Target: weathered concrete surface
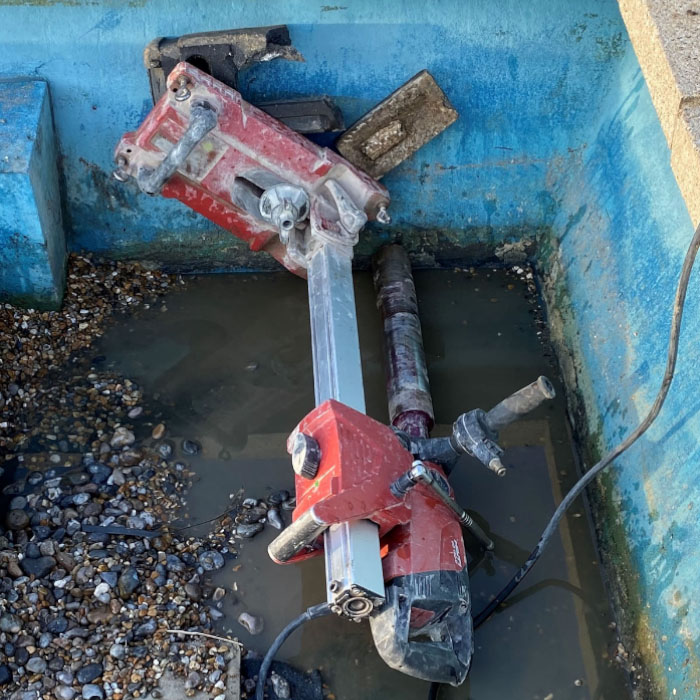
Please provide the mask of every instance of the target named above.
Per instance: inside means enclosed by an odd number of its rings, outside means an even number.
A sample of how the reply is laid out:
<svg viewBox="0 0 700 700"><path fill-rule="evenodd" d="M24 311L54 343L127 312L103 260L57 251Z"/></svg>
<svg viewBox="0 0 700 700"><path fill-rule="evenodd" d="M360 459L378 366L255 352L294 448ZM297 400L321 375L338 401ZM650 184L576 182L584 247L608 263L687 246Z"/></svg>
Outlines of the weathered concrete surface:
<svg viewBox="0 0 700 700"><path fill-rule="evenodd" d="M647 83L671 152L671 164L694 223L700 223L700 128L697 123L700 116L700 4L695 0L619 0L620 9Z"/></svg>
<svg viewBox="0 0 700 700"><path fill-rule="evenodd" d="M55 308L60 304L64 284L66 255L58 180L57 157L48 87L45 81L34 79L0 80L0 297L27 306L37 308Z"/></svg>

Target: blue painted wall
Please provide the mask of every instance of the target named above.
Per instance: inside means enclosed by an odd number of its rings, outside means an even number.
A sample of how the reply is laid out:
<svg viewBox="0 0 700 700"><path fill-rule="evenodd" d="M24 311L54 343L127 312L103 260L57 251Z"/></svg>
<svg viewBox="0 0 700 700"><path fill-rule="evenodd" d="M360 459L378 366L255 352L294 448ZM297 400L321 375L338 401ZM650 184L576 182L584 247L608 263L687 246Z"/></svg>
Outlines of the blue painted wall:
<svg viewBox="0 0 700 700"><path fill-rule="evenodd" d="M544 248L542 265L553 328L558 337L573 398L585 410L587 425L582 426L597 451L607 450L627 435L649 411L663 376L673 300L682 262L694 228L669 166L670 154L634 53L629 48L588 136L580 167L569 172L554 220L552 241ZM662 697L700 698L700 605L696 597L700 548L700 478L697 467L700 457L700 403L699 394L700 275L694 274L689 287L677 373L664 410L647 434L621 458L605 480L596 500L607 515L601 528L613 574L618 580L619 603L625 607L638 648L646 652L647 663L653 662Z"/></svg>
<svg viewBox="0 0 700 700"><path fill-rule="evenodd" d="M394 229L433 232L430 238L459 246L467 229L472 240L488 244L530 236L548 226L554 215L554 184L546 177L553 163L563 167L581 143L580 134L610 83L623 31L615 3L608 0L511 0L489 3L350 0L334 7L304 0L273 0L265 2L194 3L189 0L159 0L151 2L68 2L0 0L0 44L6 48L0 60L0 75L30 74L47 78L51 85L66 188L68 237L71 248L155 256L162 261L197 260L221 268L236 266L241 257L232 240L178 203L150 199L110 179L113 149L122 133L138 126L152 105L141 51L153 37L235 27L288 23L293 42L306 58L305 63L274 62L258 66L243 76L241 90L251 101L326 93L337 99L349 124L419 70L429 68L463 117L459 122L385 179L394 197Z"/></svg>
<svg viewBox="0 0 700 700"><path fill-rule="evenodd" d="M349 123L419 70L428 67L462 115L459 122L384 179L392 194L395 227L411 245L418 241L430 255L453 248L486 259L505 241L536 240L548 309L580 428L599 451L612 445L648 410L662 372L673 288L692 227L671 172L668 150L614 0L506 0L491 3L345 0L339 8L299 0L197 4L183 0L125 3L0 0L0 75L41 75L51 82L65 191L70 247L224 270L251 264L227 235L174 202L150 199L110 179L112 149L123 132L136 127L150 108L147 78L141 62L142 49L154 36L285 22L306 63L269 63L242 76L242 91L250 101L326 93L338 100ZM694 598L700 542L700 478L695 475L700 430L697 367L700 288L692 281L677 379L661 419L596 492L609 565L630 630L656 682L658 697L698 698L700 605ZM389 234L377 230L368 236L368 247Z"/></svg>

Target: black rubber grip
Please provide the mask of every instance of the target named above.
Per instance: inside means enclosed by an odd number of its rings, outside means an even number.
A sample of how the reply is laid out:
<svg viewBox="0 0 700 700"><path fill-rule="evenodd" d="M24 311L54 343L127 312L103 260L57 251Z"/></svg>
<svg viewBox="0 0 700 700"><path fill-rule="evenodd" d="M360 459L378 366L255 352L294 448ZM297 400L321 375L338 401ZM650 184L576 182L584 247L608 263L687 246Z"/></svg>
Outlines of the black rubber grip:
<svg viewBox="0 0 700 700"><path fill-rule="evenodd" d="M548 378L540 376L536 381L512 394L486 413L486 419L488 426L492 431L496 432L506 425L517 420L533 410L546 400L553 399L556 393L552 384Z"/></svg>

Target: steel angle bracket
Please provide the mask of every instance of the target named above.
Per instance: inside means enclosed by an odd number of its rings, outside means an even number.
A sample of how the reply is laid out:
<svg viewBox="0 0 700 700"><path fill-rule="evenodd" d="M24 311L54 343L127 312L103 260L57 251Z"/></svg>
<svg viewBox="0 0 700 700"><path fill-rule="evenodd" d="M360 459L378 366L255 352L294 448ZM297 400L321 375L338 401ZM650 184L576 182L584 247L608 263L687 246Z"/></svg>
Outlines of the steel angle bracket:
<svg viewBox="0 0 700 700"><path fill-rule="evenodd" d="M175 37L159 37L151 41L144 50L144 64L148 71L154 105L167 89L167 77L176 65L184 61L191 64L230 87L238 89L238 74L256 63L269 61L278 58L294 61L304 61L303 56L293 47L286 24L273 26L197 33Z"/></svg>
<svg viewBox="0 0 700 700"><path fill-rule="evenodd" d="M300 62L304 60L302 55L293 47L287 27L283 25L264 27L196 33L177 37L159 37L151 41L145 48L143 58L148 74L154 105L167 89L167 77L177 64L184 61L198 68L228 86L239 90L239 74L257 63L266 62L277 58ZM256 105L261 109L299 133L314 134L341 132L345 127L341 111L329 96L277 100Z"/></svg>
<svg viewBox="0 0 700 700"><path fill-rule="evenodd" d="M425 144L443 131L455 121L459 115L428 70L423 70L395 91L348 129L336 142L337 150L349 161L373 177L378 179L409 157Z"/></svg>

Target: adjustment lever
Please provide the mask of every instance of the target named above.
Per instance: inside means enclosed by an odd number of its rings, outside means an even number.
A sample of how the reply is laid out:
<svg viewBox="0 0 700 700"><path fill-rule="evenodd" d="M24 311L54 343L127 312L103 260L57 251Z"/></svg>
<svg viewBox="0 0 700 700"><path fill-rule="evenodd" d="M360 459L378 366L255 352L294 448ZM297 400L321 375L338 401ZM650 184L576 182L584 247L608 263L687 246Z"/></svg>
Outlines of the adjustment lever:
<svg viewBox="0 0 700 700"><path fill-rule="evenodd" d="M556 394L553 386L547 377L540 376L536 381L512 394L487 412L480 409L475 409L460 416L453 425L453 433L449 440L453 450L460 454L466 453L476 458L499 476L505 476L506 470L500 458L504 450L497 443L499 430L530 412L546 400L553 399Z"/></svg>

